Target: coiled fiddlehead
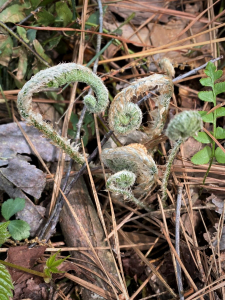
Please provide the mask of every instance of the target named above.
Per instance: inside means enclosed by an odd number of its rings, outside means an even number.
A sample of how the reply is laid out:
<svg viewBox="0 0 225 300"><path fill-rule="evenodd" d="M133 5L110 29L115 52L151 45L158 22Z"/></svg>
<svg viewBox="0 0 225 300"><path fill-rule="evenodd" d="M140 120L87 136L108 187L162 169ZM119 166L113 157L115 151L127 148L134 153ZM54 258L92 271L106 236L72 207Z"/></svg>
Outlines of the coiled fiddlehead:
<svg viewBox="0 0 225 300"><path fill-rule="evenodd" d="M91 70L83 66L73 63L65 63L41 71L31 78L23 87L19 93L17 103L18 109L22 117L30 124L31 124L44 133L45 136L50 139L54 145L62 149L72 158L78 163L84 163L84 157L78 152L78 148L71 145L69 140L62 137L48 124L43 121L41 114L35 113L32 110L32 95L43 90L45 87L58 87L67 83L78 81L83 82L91 86L97 96L97 100L91 95L84 96L84 102L90 112L99 113L104 111L108 104L108 92L106 88L99 77L94 74Z"/></svg>
<svg viewBox="0 0 225 300"><path fill-rule="evenodd" d="M150 189L154 183L157 177L158 171L154 161L152 157L147 154L147 150L143 145L139 144L129 144L131 145L115 148L117 149L105 149L102 151L101 158L103 162L110 170L114 172L119 172L110 177L107 182L107 186L111 191L122 194L129 198L130 200L135 202L135 204L146 208L147 207L134 197L131 191L127 190L128 187L126 183L128 182L128 176L131 183L132 183L136 176L137 187L134 188L134 192L138 192L142 194L146 194ZM121 182L119 186L115 187L115 183L120 182L118 181L124 179L125 179L125 183ZM127 174L127 172L132 172L133 174L132 181ZM132 187L132 184L128 185ZM120 191L124 188L124 191Z"/></svg>
<svg viewBox="0 0 225 300"><path fill-rule="evenodd" d="M138 105L132 102L133 99L138 99L138 97L144 94L153 91L158 93L157 97L153 98L153 100L157 109L152 112L151 115L154 121L150 131L154 132L154 137L160 134L164 126L169 106L170 99L172 95L173 91L173 84L171 79L169 76L157 74L155 74L148 77L143 78L136 81L116 95L110 107L109 112L109 125L110 129L115 131L115 133L120 134L127 134L139 128L141 124L142 120L142 113Z"/></svg>
<svg viewBox="0 0 225 300"><path fill-rule="evenodd" d="M163 177L162 186L162 202L165 207L166 205L167 193L167 189L168 181L172 164L175 157L181 145L185 140L194 135L200 130L202 129L203 125L202 119L200 115L197 111L183 111L182 113L178 114L172 119L168 125L166 133L169 139L175 142L174 147L173 147L169 156L165 172Z"/></svg>

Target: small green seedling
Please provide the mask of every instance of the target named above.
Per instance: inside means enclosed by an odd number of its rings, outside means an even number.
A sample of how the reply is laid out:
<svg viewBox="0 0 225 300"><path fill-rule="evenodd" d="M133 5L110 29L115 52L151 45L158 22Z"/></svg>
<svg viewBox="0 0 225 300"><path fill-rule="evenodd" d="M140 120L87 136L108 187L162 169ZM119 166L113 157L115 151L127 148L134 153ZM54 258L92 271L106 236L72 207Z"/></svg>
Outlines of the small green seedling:
<svg viewBox="0 0 225 300"><path fill-rule="evenodd" d="M15 200L11 199L9 199L2 204L1 211L2 215L8 222L3 223L3 224L7 224L9 232L13 239L17 240L21 240L29 237L30 233L30 227L28 223L22 220L15 220L9 221L10 218L15 214L20 211L24 209L25 205L25 200L21 198L15 198ZM0 244L2 244L1 241L1 237L0 240Z"/></svg>
<svg viewBox="0 0 225 300"><path fill-rule="evenodd" d="M191 160L194 164L198 165L205 164L209 163L209 167L204 178L203 184L207 176L211 167L214 157L218 163L225 163L225 154L218 146L216 149L216 143L204 132L198 132L198 136L193 137L198 141L204 144L211 144L211 146L208 145L194 155ZM204 86L211 87L212 90L208 91L202 91L198 93L198 97L203 101L212 102L214 107L216 106L216 96L221 93L225 92L225 82L214 83L223 75L223 70L216 70L216 66L212 62L208 62L208 63L204 72L208 77L200 79L200 83ZM217 118L225 116L225 107L220 107L211 112L212 113L207 114L207 111L201 111L199 112L204 122L213 124L213 132L210 133L217 139L225 139L225 129L216 126Z"/></svg>
<svg viewBox="0 0 225 300"><path fill-rule="evenodd" d="M50 256L48 260L46 262L46 267L44 269L44 273L47 277L44 278L45 282L48 283L49 283L52 277L52 273L64 273L64 271L61 271L56 268L63 263L70 255L62 259L56 260L57 253L58 255L60 251L60 250L55 253L55 254Z"/></svg>

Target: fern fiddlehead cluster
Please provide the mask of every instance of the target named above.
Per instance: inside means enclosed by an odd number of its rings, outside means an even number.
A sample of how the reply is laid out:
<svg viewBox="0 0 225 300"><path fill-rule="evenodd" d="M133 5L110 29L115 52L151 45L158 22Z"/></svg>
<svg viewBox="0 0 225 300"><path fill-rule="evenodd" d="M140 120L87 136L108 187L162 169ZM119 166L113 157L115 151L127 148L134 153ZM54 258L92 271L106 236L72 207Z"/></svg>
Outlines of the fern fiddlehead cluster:
<svg viewBox="0 0 225 300"><path fill-rule="evenodd" d="M52 126L43 121L41 114L32 112L32 95L43 90L44 88L51 87L58 87L67 83L78 81L88 84L95 92L97 99L91 95L84 96L84 102L90 112L99 113L104 111L108 104L108 91L99 77L94 74L91 70L83 66L73 63L67 63L65 64L61 64L41 71L31 78L23 87L19 93L17 103L18 109L22 117L30 124L31 124L44 133L45 136L51 140L53 144L62 149L72 158L78 163L84 163L84 157L78 152L78 148L71 145L69 140L62 137L54 130Z"/></svg>
<svg viewBox="0 0 225 300"><path fill-rule="evenodd" d="M134 197L132 193L129 189L134 183L136 178L137 187L134 188L134 191L144 194L148 192L154 183L157 177L158 171L155 163L152 157L147 154L147 150L143 145L139 144L129 144L131 145L116 148L114 149L105 149L102 151L101 158L103 162L110 170L114 172L119 172L108 178L107 184L107 188L111 191L115 193L119 193L130 199L132 201L142 207L147 207Z"/></svg>

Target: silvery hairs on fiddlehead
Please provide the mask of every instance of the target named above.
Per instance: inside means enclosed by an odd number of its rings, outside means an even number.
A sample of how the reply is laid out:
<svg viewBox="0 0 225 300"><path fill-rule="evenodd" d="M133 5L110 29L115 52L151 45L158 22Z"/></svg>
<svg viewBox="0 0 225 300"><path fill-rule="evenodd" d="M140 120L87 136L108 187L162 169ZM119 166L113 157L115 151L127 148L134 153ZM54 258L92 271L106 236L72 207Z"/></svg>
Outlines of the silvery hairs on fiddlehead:
<svg viewBox="0 0 225 300"><path fill-rule="evenodd" d="M166 130L166 134L170 140L175 142L174 146L171 150L168 160L165 173L164 174L162 184L162 202L165 207L166 205L167 193L167 189L168 181L172 164L175 157L181 145L184 141L190 137L195 135L198 131L202 129L203 125L202 119L200 115L197 111L184 111L176 115L170 122Z"/></svg>
<svg viewBox="0 0 225 300"><path fill-rule="evenodd" d="M22 117L30 124L31 124L44 133L45 136L50 139L54 145L62 149L72 158L78 163L84 163L84 157L78 152L78 148L71 145L70 141L60 136L52 127L52 126L43 121L41 114L32 112L32 95L43 90L45 88L52 87L56 88L67 83L78 81L90 85L96 95L97 99L91 95L84 96L84 102L89 112L95 113L99 113L104 111L108 104L108 91L99 77L94 74L91 70L81 65L73 63L65 63L40 71L25 84L19 93L17 103L18 109Z"/></svg>
<svg viewBox="0 0 225 300"><path fill-rule="evenodd" d="M171 77L164 75L159 74L155 74L150 76L140 79L134 82L128 87L124 89L119 93L115 97L110 107L109 112L109 127L117 134L121 135L128 134L133 131L139 128L141 124L142 120L142 112L138 105L132 102L133 98L137 100L139 96L143 95L152 91L158 94L153 100L157 109L150 113L153 120L151 128L151 131L154 132L153 136L156 136L160 134L164 126L164 125L168 111L170 99L173 93L173 85Z"/></svg>
<svg viewBox="0 0 225 300"><path fill-rule="evenodd" d="M127 178L126 171L132 172L136 178L137 185L133 191L143 194L146 194L150 189L156 180L158 172L156 165L152 157L147 154L147 150L143 145L139 144L129 144L131 145L115 148L117 149L105 149L102 151L101 158L103 162L111 171L116 172L120 172L119 174L117 173L108 179L107 185L112 192L115 187L115 179L120 178L121 180ZM125 188L125 192L120 192L127 197L132 201L134 197L132 193ZM115 193L119 193L119 189L122 189L123 183L119 183L121 185L114 190ZM135 204L144 207L139 200L139 203L135 202ZM123 176L123 172L125 172L124 178ZM135 197L135 201L138 200Z"/></svg>

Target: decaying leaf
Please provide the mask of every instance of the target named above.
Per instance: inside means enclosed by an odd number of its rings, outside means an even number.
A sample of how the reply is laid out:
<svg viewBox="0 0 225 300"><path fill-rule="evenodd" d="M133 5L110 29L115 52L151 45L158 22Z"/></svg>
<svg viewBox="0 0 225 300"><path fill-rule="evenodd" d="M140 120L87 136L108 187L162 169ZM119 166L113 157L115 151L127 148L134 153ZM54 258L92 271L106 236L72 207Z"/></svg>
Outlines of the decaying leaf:
<svg viewBox="0 0 225 300"><path fill-rule="evenodd" d="M0 138L1 142L0 149L0 153L6 151L6 149L10 149L12 157L13 153L26 154L33 154L33 153L22 133L16 123L9 123L0 126ZM25 122L20 122L21 126L27 135L42 158L47 162L56 160L58 156L58 151L55 146L52 145L46 138L42 137L42 135L37 129L32 126L27 126ZM46 120L50 116L46 114Z"/></svg>
<svg viewBox="0 0 225 300"><path fill-rule="evenodd" d="M40 198L42 192L45 186L46 182L46 177L44 173L33 165L31 165L21 157L16 157L8 161L8 166L0 169L1 174L8 180L16 187L22 190L28 194L31 195L36 198Z"/></svg>
<svg viewBox="0 0 225 300"><path fill-rule="evenodd" d="M0 64L7 67L9 62L11 58L13 42L10 36L1 28L0 29Z"/></svg>

